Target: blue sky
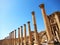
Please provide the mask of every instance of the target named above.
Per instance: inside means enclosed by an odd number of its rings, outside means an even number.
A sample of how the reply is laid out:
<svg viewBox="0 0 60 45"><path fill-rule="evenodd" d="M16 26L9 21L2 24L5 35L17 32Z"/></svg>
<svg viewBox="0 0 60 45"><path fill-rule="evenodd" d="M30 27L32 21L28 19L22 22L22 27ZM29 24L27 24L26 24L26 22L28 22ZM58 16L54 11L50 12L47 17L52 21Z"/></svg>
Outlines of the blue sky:
<svg viewBox="0 0 60 45"><path fill-rule="evenodd" d="M0 39L2 39L8 35L9 33L15 29L17 30L19 26L20 28L21 24L23 27L23 24L27 24L28 21L32 22L30 23L31 25L31 30L34 30L33 25L31 12L34 11L35 11L35 15L37 24L38 32L45 30L44 24L42 16L41 11L39 7L40 4L43 3L45 4L45 8L47 15L48 15L56 11L60 11L60 0L0 0ZM27 31L28 31L28 30L27 29Z"/></svg>

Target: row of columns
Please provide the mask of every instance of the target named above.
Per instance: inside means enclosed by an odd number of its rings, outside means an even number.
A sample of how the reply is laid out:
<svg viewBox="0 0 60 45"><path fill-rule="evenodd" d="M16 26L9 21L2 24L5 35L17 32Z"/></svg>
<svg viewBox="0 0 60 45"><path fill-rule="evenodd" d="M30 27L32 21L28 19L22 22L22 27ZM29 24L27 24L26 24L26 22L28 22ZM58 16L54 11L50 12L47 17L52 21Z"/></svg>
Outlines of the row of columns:
<svg viewBox="0 0 60 45"><path fill-rule="evenodd" d="M34 34L35 40L34 45L39 45L38 39L38 35L36 22L34 10L32 13L33 24L34 26ZM17 45L16 39L17 41L16 35L17 37L16 32L16 30L15 30L13 31L9 34L10 38L9 41L10 39L9 45ZM23 27L22 25L19 29L18 27L18 45L23 45ZM32 36L31 32L30 21L27 22L28 26L29 36L29 45L32 45ZM26 34L26 24L24 24L24 45L27 45L27 40L26 37L27 39ZM21 37L19 36L21 35ZM21 31L21 34L20 33Z"/></svg>
<svg viewBox="0 0 60 45"><path fill-rule="evenodd" d="M41 4L39 7L41 8L42 14L43 17L46 30L46 33L48 38L48 42L52 40L53 40L52 32L51 31L50 24L48 19L44 8L44 4ZM18 45L23 45L27 45L27 41L26 28L26 24L24 24L24 44L23 43L23 27L22 25L19 29L18 27ZM40 44L38 36L37 28L35 16L34 10L32 13L33 24L34 28L34 36L35 42L34 40L34 45L39 45ZM16 30L10 33L10 44L8 45L17 45L16 39L17 41L16 34ZM32 36L31 32L30 21L27 22L28 26L29 36L29 45L32 45ZM58 24L59 25L59 29L60 29L60 25ZM56 20L58 21L58 19ZM60 22L56 22L58 23ZM21 34L21 38L20 36ZM56 18L57 18L57 17L56 16ZM21 33L20 34L20 32L21 32ZM12 42L13 42L13 43L12 44Z"/></svg>
<svg viewBox="0 0 60 45"><path fill-rule="evenodd" d="M16 45L16 30L12 31L9 35L9 42L8 40L9 44L10 45Z"/></svg>

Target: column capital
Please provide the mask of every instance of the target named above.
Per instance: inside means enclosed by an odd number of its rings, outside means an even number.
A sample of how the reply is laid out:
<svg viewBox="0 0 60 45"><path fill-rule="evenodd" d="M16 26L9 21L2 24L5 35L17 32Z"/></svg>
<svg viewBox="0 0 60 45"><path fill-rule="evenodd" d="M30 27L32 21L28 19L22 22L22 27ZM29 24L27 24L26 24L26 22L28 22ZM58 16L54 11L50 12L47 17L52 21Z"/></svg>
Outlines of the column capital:
<svg viewBox="0 0 60 45"><path fill-rule="evenodd" d="M44 8L44 4L40 4L39 6L40 8Z"/></svg>
<svg viewBox="0 0 60 45"><path fill-rule="evenodd" d="M12 32L13 34L13 31Z"/></svg>
<svg viewBox="0 0 60 45"><path fill-rule="evenodd" d="M16 30L17 29L13 30L16 31Z"/></svg>
<svg viewBox="0 0 60 45"><path fill-rule="evenodd" d="M35 13L36 12L32 11L32 15L35 15Z"/></svg>
<svg viewBox="0 0 60 45"><path fill-rule="evenodd" d="M23 25L26 26L26 24Z"/></svg>
<svg viewBox="0 0 60 45"><path fill-rule="evenodd" d="M12 33L12 32L11 31L11 33Z"/></svg>
<svg viewBox="0 0 60 45"><path fill-rule="evenodd" d="M26 22L29 23L30 23L30 21Z"/></svg>
<svg viewBox="0 0 60 45"><path fill-rule="evenodd" d="M18 29L20 29L19 26Z"/></svg>
<svg viewBox="0 0 60 45"><path fill-rule="evenodd" d="M23 27L22 25L21 28Z"/></svg>

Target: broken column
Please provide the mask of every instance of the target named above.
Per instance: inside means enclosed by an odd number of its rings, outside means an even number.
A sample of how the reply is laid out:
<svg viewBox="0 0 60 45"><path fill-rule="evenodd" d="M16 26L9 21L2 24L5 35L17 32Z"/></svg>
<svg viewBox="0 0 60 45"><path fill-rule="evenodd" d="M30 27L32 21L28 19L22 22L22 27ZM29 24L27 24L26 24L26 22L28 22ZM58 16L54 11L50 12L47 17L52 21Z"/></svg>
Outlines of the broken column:
<svg viewBox="0 0 60 45"><path fill-rule="evenodd" d="M34 32L35 40L34 45L39 45L38 35L37 28L35 16L34 10L32 13L33 24L34 26Z"/></svg>
<svg viewBox="0 0 60 45"><path fill-rule="evenodd" d="M26 45L26 24L24 24L24 45Z"/></svg>
<svg viewBox="0 0 60 45"><path fill-rule="evenodd" d="M23 27L21 25L21 45L23 45Z"/></svg>
<svg viewBox="0 0 60 45"><path fill-rule="evenodd" d="M18 45L20 45L20 28L18 28Z"/></svg>
<svg viewBox="0 0 60 45"><path fill-rule="evenodd" d="M41 4L39 7L41 8L42 14L44 21L45 26L47 35L48 37L48 41L49 41L53 39L51 30L48 18L47 19L46 13L44 8L44 4Z"/></svg>
<svg viewBox="0 0 60 45"><path fill-rule="evenodd" d="M32 45L32 39L31 32L30 21L26 22L28 23L28 27L29 35L29 45Z"/></svg>

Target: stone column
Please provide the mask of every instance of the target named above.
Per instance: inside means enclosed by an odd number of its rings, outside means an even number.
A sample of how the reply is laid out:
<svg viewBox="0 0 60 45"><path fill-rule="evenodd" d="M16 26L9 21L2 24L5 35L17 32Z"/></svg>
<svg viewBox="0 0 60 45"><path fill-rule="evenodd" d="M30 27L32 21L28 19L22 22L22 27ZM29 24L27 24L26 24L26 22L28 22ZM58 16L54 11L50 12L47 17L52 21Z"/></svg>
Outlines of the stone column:
<svg viewBox="0 0 60 45"><path fill-rule="evenodd" d="M28 45L26 43L26 24L24 24L24 45Z"/></svg>
<svg viewBox="0 0 60 45"><path fill-rule="evenodd" d="M12 45L12 32L10 33L11 41L11 45Z"/></svg>
<svg viewBox="0 0 60 45"><path fill-rule="evenodd" d="M11 45L13 45L12 35L12 31L11 34Z"/></svg>
<svg viewBox="0 0 60 45"><path fill-rule="evenodd" d="M9 33L10 38L9 39L10 44L8 45L11 45L11 33Z"/></svg>
<svg viewBox="0 0 60 45"><path fill-rule="evenodd" d="M34 32L35 40L34 45L39 45L38 35L37 28L35 16L34 10L32 13L33 24L34 26Z"/></svg>
<svg viewBox="0 0 60 45"><path fill-rule="evenodd" d="M21 25L21 45L23 45L23 27Z"/></svg>
<svg viewBox="0 0 60 45"><path fill-rule="evenodd" d="M30 21L27 22L28 26L29 36L29 45L32 45L32 39L31 32Z"/></svg>
<svg viewBox="0 0 60 45"><path fill-rule="evenodd" d="M16 45L16 30L14 30L14 45Z"/></svg>
<svg viewBox="0 0 60 45"><path fill-rule="evenodd" d="M20 28L18 28L18 45L20 45Z"/></svg>
<svg viewBox="0 0 60 45"><path fill-rule="evenodd" d="M48 37L48 41L52 40L53 39L51 30L48 18L47 19L46 13L44 8L44 4L41 4L39 7L41 8L42 14L44 21L45 26L46 30L46 33Z"/></svg>
<svg viewBox="0 0 60 45"><path fill-rule="evenodd" d="M12 31L12 45L14 45L14 31Z"/></svg>
<svg viewBox="0 0 60 45"><path fill-rule="evenodd" d="M11 33L11 39L12 45L13 45L13 30Z"/></svg>
<svg viewBox="0 0 60 45"><path fill-rule="evenodd" d="M14 31L12 31L12 45L14 45Z"/></svg>

